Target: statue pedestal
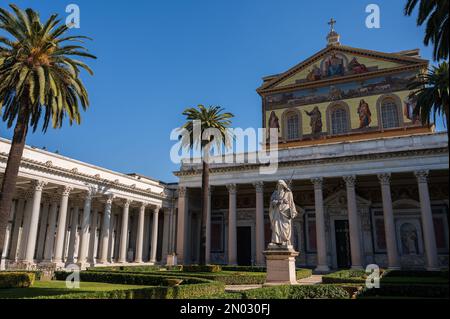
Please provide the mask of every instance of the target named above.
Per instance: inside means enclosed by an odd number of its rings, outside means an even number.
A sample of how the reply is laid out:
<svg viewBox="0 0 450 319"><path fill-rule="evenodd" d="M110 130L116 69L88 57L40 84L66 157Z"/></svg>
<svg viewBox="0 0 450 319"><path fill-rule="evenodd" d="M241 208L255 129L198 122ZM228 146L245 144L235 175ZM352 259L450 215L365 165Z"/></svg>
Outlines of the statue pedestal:
<svg viewBox="0 0 450 319"><path fill-rule="evenodd" d="M267 276L266 279L265 286L276 285L293 285L297 284L296 273L295 258L300 254L294 250L292 246L281 246L270 244L269 243L269 247L262 253L265 255L266 259Z"/></svg>

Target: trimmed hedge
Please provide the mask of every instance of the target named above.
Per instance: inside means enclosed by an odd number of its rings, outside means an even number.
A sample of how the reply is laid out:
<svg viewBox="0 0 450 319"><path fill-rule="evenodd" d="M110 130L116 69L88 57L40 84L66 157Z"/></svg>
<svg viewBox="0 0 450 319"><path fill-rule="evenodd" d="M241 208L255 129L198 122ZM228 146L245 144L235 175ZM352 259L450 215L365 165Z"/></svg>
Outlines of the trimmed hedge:
<svg viewBox="0 0 450 319"><path fill-rule="evenodd" d="M109 272L82 271L80 274L80 280L86 282L98 282L118 284L140 285L153 286L140 289L132 289L128 290L99 292L80 294L74 294L55 296L59 299L83 299L87 298L92 299L101 299L105 298L112 299L187 299L209 294L219 294L224 292L225 285L220 282L215 282L199 278L179 276L175 278L171 276L163 276L156 274ZM57 280L65 280L69 272L56 272L55 276ZM174 279L182 280L180 285L174 285Z"/></svg>
<svg viewBox="0 0 450 319"><path fill-rule="evenodd" d="M245 299L348 299L350 296L348 292L343 288L339 286L322 284L320 285L300 285L296 286L288 285L269 287L254 289L242 292L242 298Z"/></svg>
<svg viewBox="0 0 450 319"><path fill-rule="evenodd" d="M203 272L214 273L221 272L222 270L221 266L217 265L184 265L182 268L182 272Z"/></svg>
<svg viewBox="0 0 450 319"><path fill-rule="evenodd" d="M449 272L447 271L441 271L409 270L386 270L384 274L383 273L383 277L387 278L396 277L415 277L428 278L433 277L440 278L444 278L448 279L449 277Z"/></svg>
<svg viewBox="0 0 450 319"><path fill-rule="evenodd" d="M375 288L369 289L365 288L358 294L357 298L372 297L383 297L424 298L442 298L449 299L449 286L447 285L412 284L410 285L400 284L382 284L379 288Z"/></svg>
<svg viewBox="0 0 450 319"><path fill-rule="evenodd" d="M232 266L224 265L222 266L221 266L223 271L230 271L249 272L266 272L266 267L258 266Z"/></svg>
<svg viewBox="0 0 450 319"><path fill-rule="evenodd" d="M31 272L0 272L0 289L13 288L27 288L33 285L33 284L35 280L35 273Z"/></svg>
<svg viewBox="0 0 450 319"><path fill-rule="evenodd" d="M366 272L363 270L341 270L336 272L325 275L322 277L322 281L324 284L329 283L365 283L367 276Z"/></svg>

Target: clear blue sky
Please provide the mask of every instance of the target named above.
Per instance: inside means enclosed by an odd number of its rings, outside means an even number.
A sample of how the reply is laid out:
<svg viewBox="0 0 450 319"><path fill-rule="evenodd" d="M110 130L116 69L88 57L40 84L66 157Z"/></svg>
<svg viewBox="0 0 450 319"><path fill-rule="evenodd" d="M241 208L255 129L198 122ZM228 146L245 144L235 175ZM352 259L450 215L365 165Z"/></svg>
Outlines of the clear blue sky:
<svg viewBox="0 0 450 319"><path fill-rule="evenodd" d="M15 0L21 8L32 7L46 17L55 12L66 18L65 7L72 2L78 4L81 10L81 29L73 32L93 37L94 41L88 44L91 52L98 56L98 61L90 62L95 72L95 77L83 76L90 94L91 108L84 114L82 126L65 126L60 130L50 130L44 135L39 131L28 136L27 144L58 151L63 155L125 173L136 172L169 182L177 180L171 173L178 167L170 162L169 151L173 143L169 138L170 131L183 123L182 111L187 107L199 104L219 104L235 114L234 127L261 127L261 101L255 90L260 85L262 76L282 72L326 46L325 37L329 29L327 22L332 16L337 20L336 29L341 35L341 42L346 45L388 52L420 48L423 57L431 58L431 49L422 45L423 31L415 26L415 17L403 17L403 7L406 0L363 1L359 0L344 1L256 0L167 0L136 1L77 0L71 1L55 0ZM381 29L367 29L365 25L365 6L371 3L377 3L381 9ZM11 131L6 131L3 121L0 125L0 135L11 139ZM10 1L0 0L0 6L5 7Z"/></svg>

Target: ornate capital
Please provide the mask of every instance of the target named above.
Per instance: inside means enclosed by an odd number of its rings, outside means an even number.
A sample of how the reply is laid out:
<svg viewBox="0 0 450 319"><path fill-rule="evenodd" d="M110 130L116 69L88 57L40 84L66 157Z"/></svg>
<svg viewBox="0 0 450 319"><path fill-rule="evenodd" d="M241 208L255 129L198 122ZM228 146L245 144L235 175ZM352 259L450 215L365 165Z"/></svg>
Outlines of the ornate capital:
<svg viewBox="0 0 450 319"><path fill-rule="evenodd" d="M185 197L187 192L187 187L183 186L179 186L178 189L178 196L181 197Z"/></svg>
<svg viewBox="0 0 450 319"><path fill-rule="evenodd" d="M69 196L69 195L73 188L69 186L64 186L63 190L62 191L62 196Z"/></svg>
<svg viewBox="0 0 450 319"><path fill-rule="evenodd" d="M386 186L390 184L391 174L389 173L381 173L383 174L378 174L377 176L379 180L381 185Z"/></svg>
<svg viewBox="0 0 450 319"><path fill-rule="evenodd" d="M347 176L343 176L343 178L345 182L347 187L355 187L356 181L356 176L354 175L349 175Z"/></svg>
<svg viewBox="0 0 450 319"><path fill-rule="evenodd" d="M420 170L419 171L415 171L414 173L417 179L418 183L427 183L428 179L429 170Z"/></svg>
<svg viewBox="0 0 450 319"><path fill-rule="evenodd" d="M162 207L157 205L153 210L153 213L156 213L154 214L158 213L159 213L159 212L161 208Z"/></svg>
<svg viewBox="0 0 450 319"><path fill-rule="evenodd" d="M256 182L253 183L253 184L255 188L257 194L258 193L262 193L264 190L264 182L260 181Z"/></svg>
<svg viewBox="0 0 450 319"><path fill-rule="evenodd" d="M237 185L235 184L227 184L226 186L228 190L229 194L236 194L237 189Z"/></svg>
<svg viewBox="0 0 450 319"><path fill-rule="evenodd" d="M113 201L115 197L115 195L113 194L108 194L106 198L106 204L108 205L112 205Z"/></svg>
<svg viewBox="0 0 450 319"><path fill-rule="evenodd" d="M145 212L145 209L148 205L148 203L146 202L142 202L140 208L140 210L144 210Z"/></svg>
<svg viewBox="0 0 450 319"><path fill-rule="evenodd" d="M86 197L85 198L89 200L92 200L93 196L97 193L97 187L96 187L93 185L88 185L88 188L85 194L86 194Z"/></svg>
<svg viewBox="0 0 450 319"><path fill-rule="evenodd" d="M315 178L311 178L311 182L313 183L314 187L314 189L322 189L323 183L323 178L321 177L317 177Z"/></svg>
<svg viewBox="0 0 450 319"><path fill-rule="evenodd" d="M47 186L47 182L40 180L34 180L32 183L33 190L36 191L42 191L45 186L46 184Z"/></svg>
<svg viewBox="0 0 450 319"><path fill-rule="evenodd" d="M124 199L123 202L124 208L127 208L128 209L132 201L131 199Z"/></svg>

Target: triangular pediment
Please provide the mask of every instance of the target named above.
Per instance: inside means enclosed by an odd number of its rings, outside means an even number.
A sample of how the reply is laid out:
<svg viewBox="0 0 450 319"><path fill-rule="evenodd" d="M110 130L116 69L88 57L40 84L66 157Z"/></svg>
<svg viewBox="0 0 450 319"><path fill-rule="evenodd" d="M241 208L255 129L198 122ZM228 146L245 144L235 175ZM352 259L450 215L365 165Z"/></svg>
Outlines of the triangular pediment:
<svg viewBox="0 0 450 319"><path fill-rule="evenodd" d="M407 55L404 53L386 53L355 48L340 45L338 46L330 46L324 49L285 72L271 77L266 77L264 83L258 90L260 92L271 90L276 90L284 88L315 84L326 83L330 81L358 78L365 75L371 76L378 73L395 70L402 70L406 68L423 67L427 67L428 61L420 58Z"/></svg>
<svg viewBox="0 0 450 319"><path fill-rule="evenodd" d="M324 205L328 207L347 207L347 195L346 190L342 189L330 195L325 199L324 200ZM357 195L356 196L357 207L371 206L371 202Z"/></svg>

